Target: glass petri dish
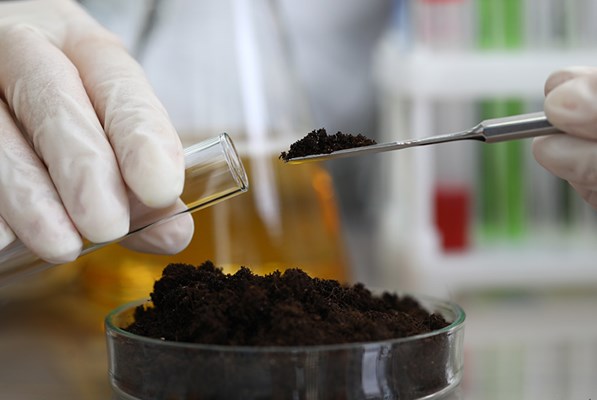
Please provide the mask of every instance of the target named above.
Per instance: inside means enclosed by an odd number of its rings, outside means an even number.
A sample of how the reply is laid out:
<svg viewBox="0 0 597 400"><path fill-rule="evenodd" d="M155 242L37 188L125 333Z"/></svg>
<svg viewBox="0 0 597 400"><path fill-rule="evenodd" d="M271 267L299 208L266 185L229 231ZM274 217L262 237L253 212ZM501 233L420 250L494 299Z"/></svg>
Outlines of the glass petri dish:
<svg viewBox="0 0 597 400"><path fill-rule="evenodd" d="M463 348L465 313L457 304L428 297L414 296L428 311L441 313L451 325L429 333L391 340L376 342L313 346L247 347L197 344L168 341L136 335L122 329L133 321L135 308L140 305L151 306L149 300L141 300L126 304L112 311L105 319L105 324L109 361L109 376L115 400L161 399L385 399L452 399L461 380L463 372Z"/></svg>

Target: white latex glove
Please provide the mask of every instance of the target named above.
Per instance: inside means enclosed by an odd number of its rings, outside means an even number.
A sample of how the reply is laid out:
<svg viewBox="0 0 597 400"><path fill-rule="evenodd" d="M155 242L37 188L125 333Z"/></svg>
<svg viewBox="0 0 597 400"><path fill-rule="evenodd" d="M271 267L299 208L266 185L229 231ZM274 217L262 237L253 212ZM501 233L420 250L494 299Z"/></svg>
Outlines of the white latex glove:
<svg viewBox="0 0 597 400"><path fill-rule="evenodd" d="M148 84L140 67L128 54L117 38L103 28L71 0L0 1L0 249L17 237L38 256L53 263L69 262L79 255L83 237L95 243L117 239L129 232L129 194L147 207L160 208L173 206L181 193L184 182L184 161L180 141L165 111ZM174 254L187 246L193 230L192 219L188 216L127 242L138 250Z"/></svg>
<svg viewBox="0 0 597 400"><path fill-rule="evenodd" d="M544 108L547 118L552 124L568 134L564 135L557 135L535 138L533 142L533 153L536 159L541 165L554 174L569 182L588 204L597 209L597 68L587 67L572 67L552 73L545 83L545 99Z"/></svg>

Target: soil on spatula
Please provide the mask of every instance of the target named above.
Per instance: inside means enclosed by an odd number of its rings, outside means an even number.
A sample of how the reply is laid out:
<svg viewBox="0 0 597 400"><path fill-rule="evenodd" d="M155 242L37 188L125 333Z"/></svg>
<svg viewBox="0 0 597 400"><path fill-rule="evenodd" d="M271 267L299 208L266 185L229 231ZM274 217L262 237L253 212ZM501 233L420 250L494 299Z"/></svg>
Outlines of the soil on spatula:
<svg viewBox="0 0 597 400"><path fill-rule="evenodd" d="M340 150L372 145L376 144L376 141L361 134L354 135L340 132L328 136L326 129L322 128L310 132L306 136L292 144L288 151L281 152L279 158L286 161L296 157L301 157L318 154L328 154Z"/></svg>

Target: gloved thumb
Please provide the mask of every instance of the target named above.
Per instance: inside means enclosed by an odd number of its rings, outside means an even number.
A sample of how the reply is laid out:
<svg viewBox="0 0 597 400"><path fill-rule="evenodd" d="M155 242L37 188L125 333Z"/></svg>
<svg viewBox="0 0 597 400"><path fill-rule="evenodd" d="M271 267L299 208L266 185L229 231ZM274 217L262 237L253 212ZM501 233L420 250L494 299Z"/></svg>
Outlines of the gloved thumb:
<svg viewBox="0 0 597 400"><path fill-rule="evenodd" d="M568 134L588 139L597 139L597 68L589 67L572 67L557 71L549 76L545 84L545 90L546 96L544 106L545 113L548 119L552 124Z"/></svg>
<svg viewBox="0 0 597 400"><path fill-rule="evenodd" d="M130 249L137 251L154 254L174 254L178 253L186 248L192 239L194 230L194 225L192 217L187 211L187 207L183 201L179 199L171 206L159 209L154 209L149 207L144 204L133 194L129 191L129 201L131 205L131 226L132 232L143 227L147 228L128 237L122 240L120 244ZM150 223L155 225L147 227Z"/></svg>

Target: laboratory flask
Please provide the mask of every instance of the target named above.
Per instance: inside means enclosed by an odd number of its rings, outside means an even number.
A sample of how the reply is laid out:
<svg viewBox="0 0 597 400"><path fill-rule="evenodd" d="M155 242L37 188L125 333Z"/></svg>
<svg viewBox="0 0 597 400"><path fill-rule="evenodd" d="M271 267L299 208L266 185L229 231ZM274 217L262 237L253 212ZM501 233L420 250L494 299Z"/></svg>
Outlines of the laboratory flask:
<svg viewBox="0 0 597 400"><path fill-rule="evenodd" d="M301 166L287 165L278 158L279 154L313 129L307 100L293 70L292 55L281 18L273 1L230 0L208 1L177 0L156 2L152 23L144 31L144 50L138 58L185 145L224 131L232 138L244 164L250 183L249 191L241 196L194 213L195 235L187 249L173 257L139 254L118 246L111 246L81 258L83 284L91 297L108 306L147 296L167 263L179 262L198 265L209 259L229 274L244 265L259 274L290 268L301 268L313 276L348 281L350 276L332 179L324 167L315 163Z"/></svg>

